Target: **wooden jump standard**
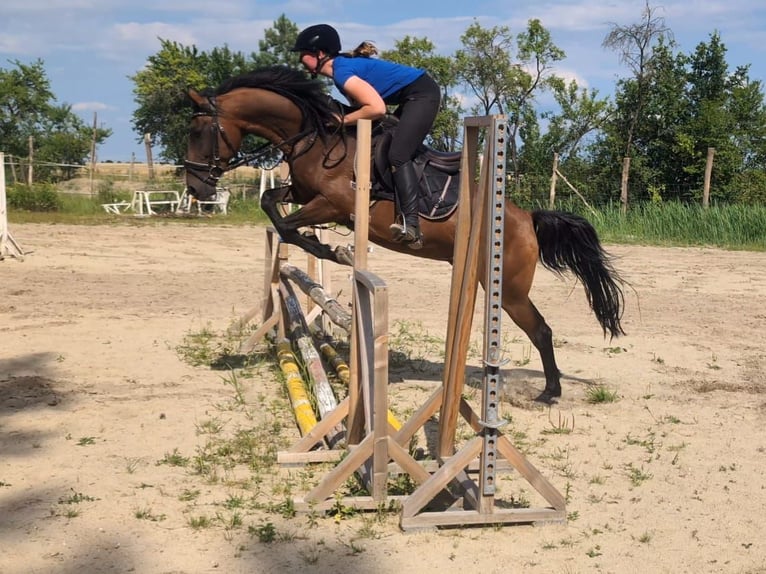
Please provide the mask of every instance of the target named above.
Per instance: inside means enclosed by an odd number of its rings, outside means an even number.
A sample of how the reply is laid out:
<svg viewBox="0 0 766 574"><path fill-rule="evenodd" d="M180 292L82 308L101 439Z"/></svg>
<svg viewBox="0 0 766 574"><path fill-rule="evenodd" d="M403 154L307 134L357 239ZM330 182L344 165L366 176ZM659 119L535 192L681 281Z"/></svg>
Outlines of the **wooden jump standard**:
<svg viewBox="0 0 766 574"><path fill-rule="evenodd" d="M498 415L501 346L502 280L502 256L505 196L505 155L507 132L504 115L465 119L464 144L461 168L461 190L454 253L443 384L399 432L405 440L439 410L439 468L404 501L400 522L403 529L433 526L558 521L566 520L565 499L500 431L501 425ZM478 284L479 261L486 257L484 348L481 417L476 414L462 396L465 379L465 367ZM496 504L496 472L501 464L501 456L551 505L545 508L499 508ZM426 507L448 486L463 492L463 508L431 511ZM455 437L458 414L466 420L477 435L455 453ZM486 146L478 184L471 175L475 173L480 129L486 129ZM480 461L478 486L466 475L469 463L478 456Z"/></svg>
<svg viewBox="0 0 766 574"><path fill-rule="evenodd" d="M358 471L372 496L345 498L341 503L363 509L376 509L395 500L402 505L400 524L403 529L456 525L562 521L566 518L565 499L501 432L498 411L500 372L500 337L506 129L503 115L465 119L460 203L455 248L443 384L399 430L387 421L388 349L387 288L379 278L366 271L369 191L369 121L359 122L359 143L357 163L357 206L355 224L355 254L349 395L286 453L280 453L280 462L295 463L333 460L332 451L311 451L331 429L346 419L348 430L348 455L302 500L296 500L296 510L327 510L337 502L331 495L353 474ZM486 254L484 355L481 416L476 414L462 396L465 379L465 366L478 285L479 261ZM284 336L284 322L280 320L280 271L286 263L286 245L276 242L273 232L268 234L266 261L271 270L266 272L262 325L241 347L245 353L276 326L280 337ZM542 508L499 508L496 504L496 471L509 463L551 506ZM439 410L438 468L414 460L405 448L413 435ZM393 460L395 471L408 473L418 487L410 496L388 496L387 483ZM455 438L458 416L462 416L477 434L455 453ZM487 142L478 183L471 175L476 173L480 129L487 130ZM475 467L478 458L478 485L467 473ZM258 314L252 310L241 319L240 327ZM428 504L438 501L440 510L433 510Z"/></svg>

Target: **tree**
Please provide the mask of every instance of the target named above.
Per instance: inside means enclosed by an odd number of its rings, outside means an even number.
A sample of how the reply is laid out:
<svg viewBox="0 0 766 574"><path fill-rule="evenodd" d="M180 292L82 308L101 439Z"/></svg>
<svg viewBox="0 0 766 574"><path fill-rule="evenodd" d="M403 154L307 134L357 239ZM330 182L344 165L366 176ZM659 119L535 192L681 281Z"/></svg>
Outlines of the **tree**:
<svg viewBox="0 0 766 574"><path fill-rule="evenodd" d="M53 163L84 165L90 153L91 143L94 136L92 128L86 126L82 119L73 112L69 104L57 105L46 74L43 61L39 59L29 65L13 60L13 69L0 69L0 149L11 155L25 157L29 156L29 142L32 137L35 159ZM48 167L34 170L38 179L51 178L56 176L58 170ZM98 128L95 135L96 143L101 143L111 135L111 130ZM72 170L64 169L65 173Z"/></svg>
<svg viewBox="0 0 766 574"><path fill-rule="evenodd" d="M250 58L255 67L264 67L274 65L285 65L289 67L298 68L300 64L297 55L291 50L295 43L299 30L297 25L286 17L285 14L281 14L278 19L274 21L272 27L264 31L264 39L258 41L259 51L251 53Z"/></svg>
<svg viewBox="0 0 766 574"><path fill-rule="evenodd" d="M654 10L646 0L641 22L624 26L614 24L602 44L606 48L618 51L620 60L630 68L633 74L635 92L634 105L627 128L624 155L626 159L623 166L621 197L623 208L627 208L627 187L630 156L634 132L643 114L646 90L652 74L652 47L654 43L666 37L670 30L664 25L664 19L654 15Z"/></svg>
<svg viewBox="0 0 766 574"><path fill-rule="evenodd" d="M206 87L210 85L206 73L206 60L195 47L187 47L172 41L160 39L161 47L159 52L149 57L147 65L130 78L135 84L134 93L137 106L132 119L134 130L139 134L137 141L142 142L145 134L149 134L150 144L161 146L161 157L170 162L180 163L185 156L189 121L189 107L186 91L189 87Z"/></svg>
<svg viewBox="0 0 766 574"><path fill-rule="evenodd" d="M639 97L643 98L643 117L633 131L632 145L634 154L631 166L631 185L637 198L659 200L671 196L685 200L698 199L702 193L708 147L716 149L711 197L725 201L756 200L763 178L760 173L766 166L766 111L761 83L750 80L747 66L740 66L731 74L726 59L726 49L717 33L713 33L709 42L702 42L688 55L674 52L674 44L661 39L653 46L651 55L652 71L640 96L636 78L620 80L616 94L616 110L594 150L594 163L606 166L596 177L604 186L618 178L616 167L625 147L626 135L633 120Z"/></svg>
<svg viewBox="0 0 766 574"><path fill-rule="evenodd" d="M265 34L265 39L259 42L262 53L252 53L249 57L240 52L233 52L226 46L213 48L210 52L199 51L195 46L185 46L179 43L161 39L161 50L148 58L146 66L130 78L136 84L133 90L137 106L132 119L133 126L138 135L138 141L143 141L144 134L150 134L150 143L160 147L160 155L164 160L178 164L183 162L186 152L190 114L187 89L193 87L199 89L216 87L228 78L248 71L253 68L273 64L297 64L297 58L289 50L294 44L298 27L282 15Z"/></svg>
<svg viewBox="0 0 766 574"><path fill-rule="evenodd" d="M519 154L522 119L534 116L533 105L538 94L551 88L558 80L552 72L553 63L564 58L564 52L553 43L549 33L536 18L528 22L527 29L514 38L506 26L485 29L475 21L461 37L465 49L458 50L455 55L458 78L464 82L478 99L480 104L473 109L485 115L493 113L506 114L509 136L510 163L509 170L512 174L518 191L522 170ZM515 47L517 61L513 61L512 51Z"/></svg>
<svg viewBox="0 0 766 574"><path fill-rule="evenodd" d="M452 59L448 57L436 55L434 44L426 38L415 38L408 35L401 40L396 40L394 49L382 52L381 57L388 60L426 70L440 86L442 94L441 106L430 134L430 145L437 149L444 151L453 151L462 135L461 131L460 118L462 111L459 100L451 91L457 86L457 80Z"/></svg>

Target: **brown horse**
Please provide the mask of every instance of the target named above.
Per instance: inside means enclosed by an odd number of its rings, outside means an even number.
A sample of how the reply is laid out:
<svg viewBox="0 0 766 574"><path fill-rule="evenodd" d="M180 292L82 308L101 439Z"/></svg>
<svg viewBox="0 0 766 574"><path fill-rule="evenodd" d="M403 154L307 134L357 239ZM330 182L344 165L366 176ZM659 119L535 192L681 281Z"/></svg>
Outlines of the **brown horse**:
<svg viewBox="0 0 766 574"><path fill-rule="evenodd" d="M195 111L192 121L186 163L186 181L189 194L204 202L215 193L216 184L224 172L261 155L279 150L290 165L291 185L270 190L263 195L261 204L283 241L296 245L317 257L345 264L353 262L347 248L338 247L334 250L319 241L314 234L302 234L299 228L334 223L352 227L356 200L351 186L354 179L355 138L338 121L339 106L324 93L322 85L301 72L281 67L270 67L229 79L215 91L189 92ZM571 272L583 283L588 301L604 332L612 337L624 334L620 323L623 306L622 280L613 268L591 224L579 216L562 212L539 210L528 212L507 201L505 211L502 297L504 310L527 335L540 353L546 381L545 389L537 399L547 402L561 395L560 374L555 361L551 330L529 298L537 261L556 273ZM369 239L385 248L426 258L452 262L457 217L450 215L439 222L422 218L420 225L426 241L421 250L413 251L403 244L392 242L389 227L396 217L393 201L377 201L370 208ZM239 152L244 136L254 134L271 142L254 153L244 157ZM301 208L285 217L279 210L281 203L300 204Z"/></svg>

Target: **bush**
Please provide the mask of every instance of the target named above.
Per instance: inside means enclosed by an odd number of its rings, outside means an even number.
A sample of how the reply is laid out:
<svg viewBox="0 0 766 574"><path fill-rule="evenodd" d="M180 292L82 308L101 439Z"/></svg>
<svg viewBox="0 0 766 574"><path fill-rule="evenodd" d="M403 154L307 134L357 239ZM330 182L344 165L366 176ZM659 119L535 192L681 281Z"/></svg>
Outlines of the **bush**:
<svg viewBox="0 0 766 574"><path fill-rule="evenodd" d="M37 212L43 212L60 211L62 207L62 201L52 184L40 183L42 184L35 184L31 187L22 184L18 184L10 186L7 191L7 201L8 207L13 209Z"/></svg>

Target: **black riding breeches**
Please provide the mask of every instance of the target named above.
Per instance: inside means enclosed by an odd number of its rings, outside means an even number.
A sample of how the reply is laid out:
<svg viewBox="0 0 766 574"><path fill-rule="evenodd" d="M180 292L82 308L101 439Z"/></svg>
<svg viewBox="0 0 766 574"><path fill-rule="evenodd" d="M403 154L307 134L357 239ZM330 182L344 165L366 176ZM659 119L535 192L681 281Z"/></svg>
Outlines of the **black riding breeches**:
<svg viewBox="0 0 766 574"><path fill-rule="evenodd" d="M441 94L438 84L427 74L423 74L416 80L395 94L396 100L400 102L394 114L399 117L399 122L394 136L392 140L388 156L390 164L395 168L413 159L418 148L422 144L432 127L440 106Z"/></svg>

